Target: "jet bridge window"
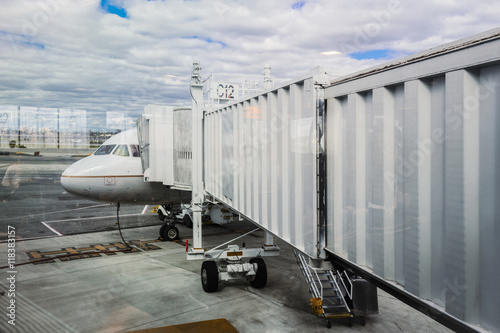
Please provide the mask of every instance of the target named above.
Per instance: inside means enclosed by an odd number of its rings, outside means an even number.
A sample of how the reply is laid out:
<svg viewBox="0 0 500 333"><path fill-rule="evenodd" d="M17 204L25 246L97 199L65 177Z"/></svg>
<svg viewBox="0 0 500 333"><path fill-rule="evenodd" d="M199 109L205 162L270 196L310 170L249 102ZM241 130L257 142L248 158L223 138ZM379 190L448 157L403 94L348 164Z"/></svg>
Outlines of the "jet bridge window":
<svg viewBox="0 0 500 333"><path fill-rule="evenodd" d="M113 153L114 155L123 156L129 156L129 150L127 146L128 145L118 145L116 149L115 149Z"/></svg>
<svg viewBox="0 0 500 333"><path fill-rule="evenodd" d="M108 155L112 152L116 145L114 144L110 145L103 145L97 149L94 153L94 155Z"/></svg>

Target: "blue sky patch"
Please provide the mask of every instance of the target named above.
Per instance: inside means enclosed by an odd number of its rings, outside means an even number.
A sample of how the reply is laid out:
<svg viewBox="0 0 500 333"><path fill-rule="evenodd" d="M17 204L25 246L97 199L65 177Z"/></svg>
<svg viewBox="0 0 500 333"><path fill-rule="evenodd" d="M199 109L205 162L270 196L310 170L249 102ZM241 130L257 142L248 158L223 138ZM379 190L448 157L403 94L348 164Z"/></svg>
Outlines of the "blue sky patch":
<svg viewBox="0 0 500 333"><path fill-rule="evenodd" d="M297 10L303 9L302 8L306 3L306 1L300 1L298 2L297 2L292 5L292 9Z"/></svg>
<svg viewBox="0 0 500 333"><path fill-rule="evenodd" d="M101 0L101 8L102 8L108 13L117 15L123 18L125 18L127 17L127 13L125 9L114 5L112 5L110 0Z"/></svg>
<svg viewBox="0 0 500 333"><path fill-rule="evenodd" d="M23 44L24 45L33 46L40 49L45 49L45 45L34 41L34 37L32 36L27 35L23 34L17 34L5 31L0 31L0 35L6 36L8 40L10 40L11 43L19 45Z"/></svg>
<svg viewBox="0 0 500 333"><path fill-rule="evenodd" d="M35 42L31 42L25 41L27 42L23 42L23 44L36 47L40 49L45 49L45 45Z"/></svg>
<svg viewBox="0 0 500 333"><path fill-rule="evenodd" d="M391 58L391 51L386 49L382 49L384 50L373 50L362 52L357 52L348 54L348 56L354 59L358 60L375 59L375 60L380 59L387 59Z"/></svg>
<svg viewBox="0 0 500 333"><path fill-rule="evenodd" d="M224 47L225 47L228 45L220 41L215 41L213 40L209 37L202 37L196 36L192 36L190 37L184 37L182 38L189 39L198 39L212 44L213 43L218 44Z"/></svg>

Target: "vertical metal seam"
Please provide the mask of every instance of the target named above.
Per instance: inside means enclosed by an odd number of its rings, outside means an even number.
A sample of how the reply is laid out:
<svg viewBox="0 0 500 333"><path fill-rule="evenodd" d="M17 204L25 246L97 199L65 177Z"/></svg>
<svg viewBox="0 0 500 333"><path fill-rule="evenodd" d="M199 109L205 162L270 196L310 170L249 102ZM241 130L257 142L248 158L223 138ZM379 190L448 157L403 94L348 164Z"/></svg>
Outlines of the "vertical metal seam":
<svg viewBox="0 0 500 333"><path fill-rule="evenodd" d="M326 204L327 200L326 185L325 183L327 174L326 157L326 141L324 132L326 117L325 106L326 108L326 101L324 98L324 88L320 86L315 86L316 100L316 156L317 196L317 217L316 215L317 223L317 256L320 258L326 258L324 250L327 243L327 231L326 227L327 215L328 214Z"/></svg>

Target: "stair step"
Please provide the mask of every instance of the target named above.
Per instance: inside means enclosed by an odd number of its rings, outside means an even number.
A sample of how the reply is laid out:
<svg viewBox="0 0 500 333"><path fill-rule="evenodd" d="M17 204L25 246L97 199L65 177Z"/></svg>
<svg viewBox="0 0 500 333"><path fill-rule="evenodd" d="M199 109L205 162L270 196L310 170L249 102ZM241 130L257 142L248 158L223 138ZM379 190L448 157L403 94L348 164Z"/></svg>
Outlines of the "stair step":
<svg viewBox="0 0 500 333"><path fill-rule="evenodd" d="M322 307L325 309L330 309L330 308L332 309L345 308L345 305L343 304L322 304Z"/></svg>
<svg viewBox="0 0 500 333"><path fill-rule="evenodd" d="M323 299L329 300L336 299L336 300L343 299L343 297L338 295L327 295L325 296L324 294Z"/></svg>
<svg viewBox="0 0 500 333"><path fill-rule="evenodd" d="M332 287L326 287L324 285L322 289L325 290L337 290L336 288ZM316 282L314 282L316 285L321 286L321 284Z"/></svg>
<svg viewBox="0 0 500 333"><path fill-rule="evenodd" d="M315 280L316 283L328 283L333 284L333 281L331 280Z"/></svg>
<svg viewBox="0 0 500 333"><path fill-rule="evenodd" d="M343 305L325 305L321 307L324 309L340 309L340 308L344 309L347 308Z"/></svg>
<svg viewBox="0 0 500 333"><path fill-rule="evenodd" d="M336 302L340 300L323 299L323 304L328 305L328 304L332 305L330 304L337 305L346 305L342 302Z"/></svg>
<svg viewBox="0 0 500 333"><path fill-rule="evenodd" d="M349 313L338 313L334 314L325 314L325 318L352 318L353 316Z"/></svg>

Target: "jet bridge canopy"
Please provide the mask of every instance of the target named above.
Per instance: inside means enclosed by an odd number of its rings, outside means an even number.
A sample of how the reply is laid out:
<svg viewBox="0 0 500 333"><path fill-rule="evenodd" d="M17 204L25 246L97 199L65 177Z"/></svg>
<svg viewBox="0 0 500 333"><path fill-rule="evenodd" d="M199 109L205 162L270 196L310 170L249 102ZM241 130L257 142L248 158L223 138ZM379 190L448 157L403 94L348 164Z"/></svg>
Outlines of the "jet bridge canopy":
<svg viewBox="0 0 500 333"><path fill-rule="evenodd" d="M318 172L321 157L319 144L322 132L318 126L323 110L323 88L318 84L328 82L328 74L318 69L317 75L311 75L287 85L269 90L260 94L220 108L212 111L206 111L204 117L204 177L205 191L215 199L231 207L241 214L312 257L316 258L324 255L320 243L324 240L318 231L320 198L318 196L319 185Z"/></svg>
<svg viewBox="0 0 500 333"><path fill-rule="evenodd" d="M144 175L145 181L154 182L161 182L165 185L184 190L190 190L191 186L192 152L191 145L192 139L191 112L191 108L155 105L146 105L144 113L138 121L138 131Z"/></svg>

